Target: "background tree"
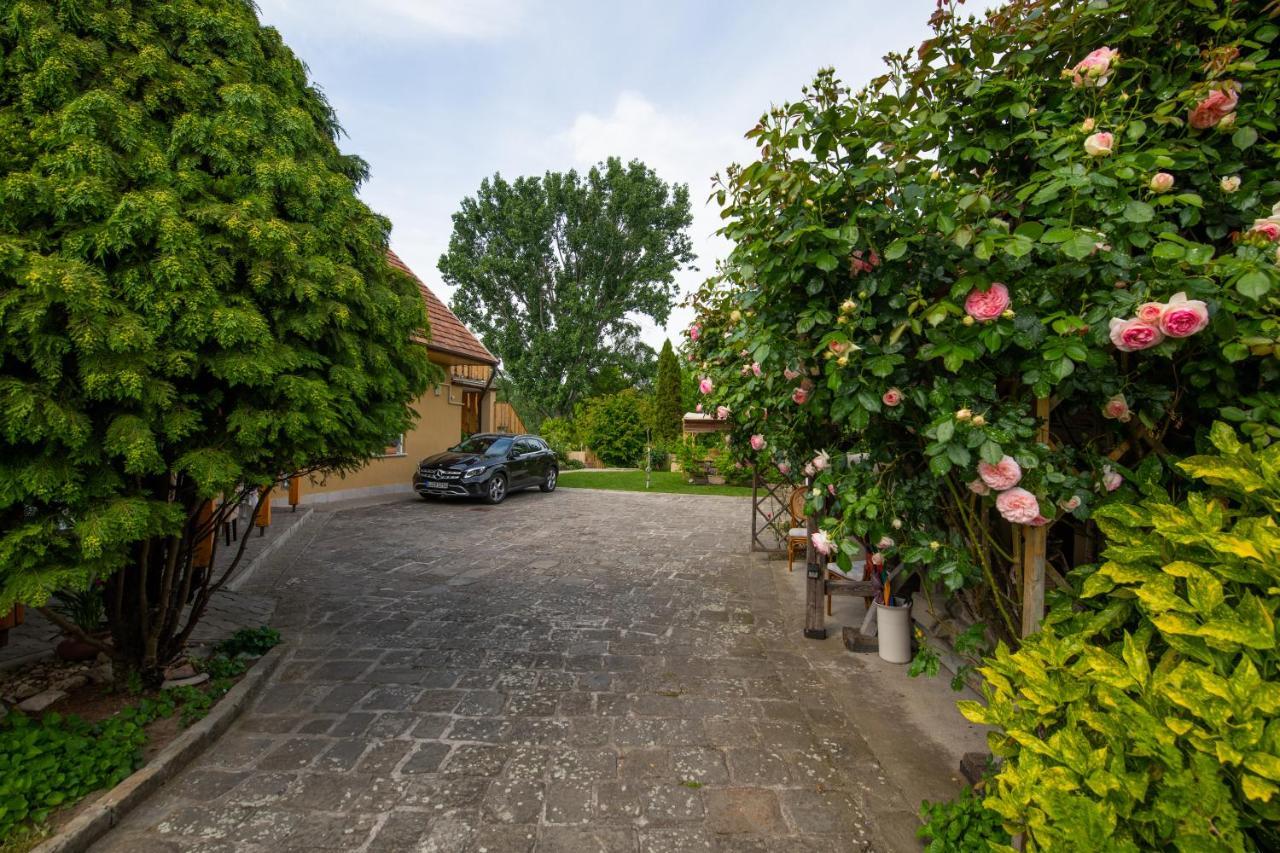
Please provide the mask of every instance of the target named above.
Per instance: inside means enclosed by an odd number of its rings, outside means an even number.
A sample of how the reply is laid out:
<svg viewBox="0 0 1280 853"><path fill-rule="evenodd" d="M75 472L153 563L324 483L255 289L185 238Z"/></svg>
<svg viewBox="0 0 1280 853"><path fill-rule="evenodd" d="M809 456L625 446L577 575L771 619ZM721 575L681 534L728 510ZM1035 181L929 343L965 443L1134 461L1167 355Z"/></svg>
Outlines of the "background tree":
<svg viewBox="0 0 1280 853"><path fill-rule="evenodd" d="M682 374L680 366L669 340L666 340L658 358L654 410L654 435L657 440L673 440L679 437L684 413L681 384Z"/></svg>
<svg viewBox="0 0 1280 853"><path fill-rule="evenodd" d="M648 427L652 416L652 402L634 389L627 389L615 394L590 398L580 405L575 418L580 436L588 447L607 465L621 467L642 467Z"/></svg>
<svg viewBox="0 0 1280 853"><path fill-rule="evenodd" d="M235 567L214 578L197 567L196 548L246 497L288 475L355 469L413 422L408 402L423 392L432 373L423 348L410 340L427 322L415 283L389 269L385 255L389 225L355 197L367 166L336 148L337 119L275 30L261 27L252 5L241 0L188 0L139 4L86 0L73 4L0 2L0 349L0 609L18 601L40 605L53 590L104 578L112 655L153 683L183 645L211 597Z"/></svg>
<svg viewBox="0 0 1280 853"><path fill-rule="evenodd" d="M664 324L677 290L673 274L693 260L687 229L691 222L687 186L666 184L643 163L612 158L581 175L575 171L506 181L499 175L483 181L475 197L465 198L456 214L449 248L438 264L445 281L458 288L450 306L502 360L528 418L535 423L544 417L569 415L578 399L609 389L595 387L595 380L615 368L625 376L640 349L637 314Z"/></svg>

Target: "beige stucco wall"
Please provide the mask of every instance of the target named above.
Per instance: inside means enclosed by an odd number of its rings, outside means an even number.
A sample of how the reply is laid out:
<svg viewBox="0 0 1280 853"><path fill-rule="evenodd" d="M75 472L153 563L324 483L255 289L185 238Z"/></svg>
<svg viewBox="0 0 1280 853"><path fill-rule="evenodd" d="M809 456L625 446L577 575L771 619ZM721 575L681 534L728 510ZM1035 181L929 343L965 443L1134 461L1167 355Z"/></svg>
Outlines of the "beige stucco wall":
<svg viewBox="0 0 1280 853"><path fill-rule="evenodd" d="M345 476L330 475L321 483L318 477L310 481L304 480L301 486L301 502L305 503L402 489L409 492L413 473L422 459L456 444L461 438L463 388L445 383L429 390L412 405L419 417L415 428L404 436L404 454L400 456L374 458L361 469ZM273 502L280 502L286 498L282 491L278 489Z"/></svg>

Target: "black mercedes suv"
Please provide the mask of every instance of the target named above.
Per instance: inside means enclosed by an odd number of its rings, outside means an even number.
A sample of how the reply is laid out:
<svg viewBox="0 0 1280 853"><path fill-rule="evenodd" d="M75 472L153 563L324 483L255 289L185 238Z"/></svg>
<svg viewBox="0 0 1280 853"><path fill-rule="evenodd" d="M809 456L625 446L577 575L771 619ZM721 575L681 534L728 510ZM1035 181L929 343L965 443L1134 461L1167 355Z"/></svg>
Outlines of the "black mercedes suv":
<svg viewBox="0 0 1280 853"><path fill-rule="evenodd" d="M552 492L556 488L558 469L555 454L541 438L532 435L474 434L449 450L429 457L421 462L413 478L414 490L424 498L435 496L466 496L481 497L493 504L499 503L512 491L536 485L544 492Z"/></svg>

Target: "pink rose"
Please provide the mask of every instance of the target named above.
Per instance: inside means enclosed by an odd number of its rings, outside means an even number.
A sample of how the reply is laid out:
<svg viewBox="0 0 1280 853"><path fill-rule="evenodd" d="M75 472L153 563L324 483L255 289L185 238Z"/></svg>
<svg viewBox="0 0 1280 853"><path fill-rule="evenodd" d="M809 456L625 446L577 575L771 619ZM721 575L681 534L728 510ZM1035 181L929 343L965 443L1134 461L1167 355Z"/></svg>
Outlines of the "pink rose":
<svg viewBox="0 0 1280 853"><path fill-rule="evenodd" d="M762 370L760 364L757 362L753 362L751 366L752 371L756 377L760 377L762 374Z"/></svg>
<svg viewBox="0 0 1280 853"><path fill-rule="evenodd" d="M1172 188L1175 182L1174 176L1166 172L1158 172L1150 180L1149 187L1153 193L1160 194L1167 192Z"/></svg>
<svg viewBox="0 0 1280 853"><path fill-rule="evenodd" d="M987 484L980 479L969 482L968 487L970 491L978 495L983 496L990 494L991 490Z"/></svg>
<svg viewBox="0 0 1280 853"><path fill-rule="evenodd" d="M896 543L891 537L886 535L881 537L881 538L877 544L877 548L881 550L887 550L893 548Z"/></svg>
<svg viewBox="0 0 1280 853"><path fill-rule="evenodd" d="M744 376L748 375L751 371L751 365L743 364L740 369L740 375Z"/></svg>
<svg viewBox="0 0 1280 853"><path fill-rule="evenodd" d="M1202 300L1188 300L1185 293L1178 293L1171 297L1160 318L1160 329L1167 336L1173 338L1183 338L1197 333L1205 328L1209 321L1207 307Z"/></svg>
<svg viewBox="0 0 1280 853"><path fill-rule="evenodd" d="M1266 219L1257 219L1250 229L1250 233L1260 235L1273 242L1280 240L1280 223L1273 219L1268 218Z"/></svg>
<svg viewBox="0 0 1280 853"><path fill-rule="evenodd" d="M980 479L989 487L997 491L1002 491L1012 488L1020 482L1022 475L1022 471L1017 461L1008 455L1004 455L998 463L992 464L985 462L979 462L977 468Z"/></svg>
<svg viewBox="0 0 1280 853"><path fill-rule="evenodd" d="M1238 191L1241 185L1241 178L1238 176L1227 176L1220 179L1220 187L1223 192L1230 194Z"/></svg>
<svg viewBox="0 0 1280 853"><path fill-rule="evenodd" d="M688 334L690 340L696 342L700 338L701 332L700 326L696 324L690 327Z"/></svg>
<svg viewBox="0 0 1280 853"><path fill-rule="evenodd" d="M791 467L786 461L777 463L777 468L780 473L785 476L789 475L791 472Z"/></svg>
<svg viewBox="0 0 1280 853"><path fill-rule="evenodd" d="M1004 519L1015 524L1029 524L1041 516L1039 505L1035 495L1023 488L1012 488L1000 493L996 500L996 507Z"/></svg>
<svg viewBox="0 0 1280 853"><path fill-rule="evenodd" d="M1126 399L1121 395L1116 395L1110 399L1104 404L1103 411L1104 417L1111 419L1116 419L1126 423L1130 418L1130 412Z"/></svg>
<svg viewBox="0 0 1280 853"><path fill-rule="evenodd" d="M1095 87L1105 86L1108 81L1112 63L1119 58L1119 52L1104 46L1091 52L1072 68L1073 86L1078 87L1084 86Z"/></svg>
<svg viewBox="0 0 1280 853"><path fill-rule="evenodd" d="M869 561L873 566L878 568L883 566L884 560L883 555L879 553L872 553L869 557Z"/></svg>
<svg viewBox="0 0 1280 853"><path fill-rule="evenodd" d="M1081 500L1079 496L1074 495L1069 499L1060 503L1060 505L1064 511L1071 512L1078 508L1081 504Z"/></svg>
<svg viewBox="0 0 1280 853"><path fill-rule="evenodd" d="M829 495L834 496L836 495L836 488L834 484L828 484L827 489Z"/></svg>
<svg viewBox="0 0 1280 853"><path fill-rule="evenodd" d="M1099 157L1106 156L1112 153L1114 142L1114 138L1112 134L1108 132L1097 132L1086 138L1084 142L1084 148L1086 153L1093 157Z"/></svg>
<svg viewBox="0 0 1280 853"><path fill-rule="evenodd" d="M699 390L704 395L712 393L714 386L712 380L707 377L703 377L699 384Z"/></svg>
<svg viewBox="0 0 1280 853"><path fill-rule="evenodd" d="M903 401L903 395L899 388L894 387L887 390L882 397L882 402L889 407L896 407Z"/></svg>
<svg viewBox="0 0 1280 853"><path fill-rule="evenodd" d="M822 451L816 455L812 461L814 468L819 471L826 470L830 465L830 456L826 451Z"/></svg>
<svg viewBox="0 0 1280 853"><path fill-rule="evenodd" d="M809 398L809 391L803 387L798 387L793 391L792 398L793 402L799 405L806 403Z"/></svg>
<svg viewBox="0 0 1280 853"><path fill-rule="evenodd" d="M1123 320L1114 317L1110 323L1110 338L1113 344L1120 350L1126 352L1140 351L1157 345L1163 341L1164 335L1159 328L1144 323L1137 319Z"/></svg>
<svg viewBox="0 0 1280 853"><path fill-rule="evenodd" d="M792 369L788 367L784 369L784 376L788 381L792 381L801 376L801 373Z"/></svg>
<svg viewBox="0 0 1280 853"><path fill-rule="evenodd" d="M731 413L729 407L723 405L717 406L716 415L717 419L724 420L728 418Z"/></svg>
<svg viewBox="0 0 1280 853"><path fill-rule="evenodd" d="M750 438L750 444L753 450L758 451L762 450L766 445L766 439L760 434L753 434Z"/></svg>
<svg viewBox="0 0 1280 853"><path fill-rule="evenodd" d="M1108 492L1113 492L1119 488L1123 482L1123 477L1109 466L1104 466L1102 474L1102 483Z"/></svg>
<svg viewBox="0 0 1280 853"><path fill-rule="evenodd" d="M1003 283L995 282L986 291L975 289L967 296L964 307L967 314L979 322L989 322L999 318L1002 313L1010 307L1010 296L1007 288Z"/></svg>
<svg viewBox="0 0 1280 853"><path fill-rule="evenodd" d="M1206 129L1216 125L1235 111L1238 104L1238 96L1233 82L1225 89L1214 89L1191 110L1188 121L1191 127L1198 129Z"/></svg>
<svg viewBox="0 0 1280 853"><path fill-rule="evenodd" d="M1147 325L1158 326L1165 307L1164 303L1152 302L1142 303L1136 312L1136 316L1139 321Z"/></svg>
<svg viewBox="0 0 1280 853"><path fill-rule="evenodd" d="M818 530L811 535L811 540L815 550L824 555L830 555L834 547L834 543L824 531Z"/></svg>
<svg viewBox="0 0 1280 853"><path fill-rule="evenodd" d="M804 465L803 472L807 477L812 477L816 475L816 470L811 462L809 462Z"/></svg>
<svg viewBox="0 0 1280 853"><path fill-rule="evenodd" d="M702 403L698 403L695 407L695 412L698 413L702 413L703 409L703 407Z"/></svg>
<svg viewBox="0 0 1280 853"><path fill-rule="evenodd" d="M1047 525L1050 520L1042 515L1038 515L1028 523L1029 526L1038 527Z"/></svg>

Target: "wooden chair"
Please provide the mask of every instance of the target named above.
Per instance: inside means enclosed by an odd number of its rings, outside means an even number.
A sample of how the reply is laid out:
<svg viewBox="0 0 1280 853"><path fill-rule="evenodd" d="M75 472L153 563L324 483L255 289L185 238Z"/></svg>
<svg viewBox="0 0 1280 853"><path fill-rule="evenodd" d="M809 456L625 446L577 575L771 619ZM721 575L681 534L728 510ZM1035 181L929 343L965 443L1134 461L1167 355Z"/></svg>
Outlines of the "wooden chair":
<svg viewBox="0 0 1280 853"><path fill-rule="evenodd" d="M853 580L864 581L869 580L870 575L866 560L867 555L864 549L863 558L852 563L850 571L846 573L840 570L837 563L831 561L827 565L827 580ZM832 594L826 593L826 610L827 616L832 616ZM865 598L866 605L869 609L871 600Z"/></svg>
<svg viewBox="0 0 1280 853"><path fill-rule="evenodd" d="M808 539L807 520L804 514L805 490L801 488L797 488L792 491L788 503L791 525L787 536L788 566L789 572L793 571L794 557L798 549L802 551L807 547Z"/></svg>

